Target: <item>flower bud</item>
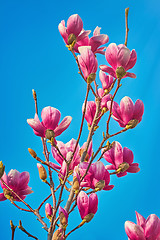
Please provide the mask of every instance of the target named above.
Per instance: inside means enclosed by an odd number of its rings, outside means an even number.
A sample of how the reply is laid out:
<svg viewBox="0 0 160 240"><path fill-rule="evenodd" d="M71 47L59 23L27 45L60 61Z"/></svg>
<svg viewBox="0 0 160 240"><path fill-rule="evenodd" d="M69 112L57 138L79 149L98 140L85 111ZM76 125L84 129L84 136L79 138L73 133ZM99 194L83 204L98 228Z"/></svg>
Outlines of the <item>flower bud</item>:
<svg viewBox="0 0 160 240"><path fill-rule="evenodd" d="M79 185L80 187L79 182L76 176L74 176L73 179L73 187L74 191L78 191L79 189Z"/></svg>
<svg viewBox="0 0 160 240"><path fill-rule="evenodd" d="M5 167L2 162L1 160L0 163L0 179L2 177L4 173Z"/></svg>
<svg viewBox="0 0 160 240"><path fill-rule="evenodd" d="M126 171L130 166L127 162L124 162L120 164L118 168L118 170L119 168L121 173L122 173Z"/></svg>
<svg viewBox="0 0 160 240"><path fill-rule="evenodd" d="M130 120L126 126L127 129L131 129L135 127L136 127L139 122L137 119L133 119L131 120Z"/></svg>
<svg viewBox="0 0 160 240"><path fill-rule="evenodd" d="M68 44L71 45L71 44L75 45L76 41L76 37L72 32L68 37Z"/></svg>
<svg viewBox="0 0 160 240"><path fill-rule="evenodd" d="M116 75L118 79L122 79L126 74L126 72L122 66L118 66L120 67L117 67L116 71Z"/></svg>
<svg viewBox="0 0 160 240"><path fill-rule="evenodd" d="M93 213L90 213L86 215L83 220L84 221L88 223L89 222L93 219L94 215Z"/></svg>
<svg viewBox="0 0 160 240"><path fill-rule="evenodd" d="M47 218L51 220L52 212L53 214L52 207L48 202L45 206L45 213Z"/></svg>
<svg viewBox="0 0 160 240"><path fill-rule="evenodd" d="M47 129L45 133L46 138L50 140L53 138L54 140L55 135L54 131L50 129Z"/></svg>
<svg viewBox="0 0 160 240"><path fill-rule="evenodd" d="M95 190L98 191L102 190L105 186L105 181L103 180L98 181L95 185Z"/></svg>
<svg viewBox="0 0 160 240"><path fill-rule="evenodd" d="M95 74L94 72L90 74L87 79L87 83L89 83L89 84L93 82L94 81L96 77L96 72Z"/></svg>
<svg viewBox="0 0 160 240"><path fill-rule="evenodd" d="M60 222L63 227L67 227L66 226L68 223L68 212L64 209L61 207L59 207L59 218Z"/></svg>
<svg viewBox="0 0 160 240"><path fill-rule="evenodd" d="M33 158L36 158L37 156L36 152L32 149L30 148L28 148L29 153L30 153Z"/></svg>
<svg viewBox="0 0 160 240"><path fill-rule="evenodd" d="M45 169L41 164L37 163L37 167L39 172L39 176L41 180L46 180L47 176L47 173Z"/></svg>

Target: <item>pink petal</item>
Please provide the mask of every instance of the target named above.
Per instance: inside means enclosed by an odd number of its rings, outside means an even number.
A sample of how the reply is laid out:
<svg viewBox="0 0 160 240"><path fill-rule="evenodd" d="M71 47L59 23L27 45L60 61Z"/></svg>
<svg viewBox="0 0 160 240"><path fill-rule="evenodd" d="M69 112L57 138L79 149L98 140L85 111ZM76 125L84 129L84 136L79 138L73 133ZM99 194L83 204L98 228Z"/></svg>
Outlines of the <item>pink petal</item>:
<svg viewBox="0 0 160 240"><path fill-rule="evenodd" d="M68 223L68 212L60 206L59 209L59 216L61 212L65 215L66 220Z"/></svg>
<svg viewBox="0 0 160 240"><path fill-rule="evenodd" d="M123 120L123 121L126 125L132 118L133 120L134 105L132 100L130 99L132 98L130 98L126 96L127 97L122 98L121 103L120 101L120 106L121 116Z"/></svg>
<svg viewBox="0 0 160 240"><path fill-rule="evenodd" d="M59 125L60 126L56 127L55 132L54 130L55 136L58 136L64 131L68 128L71 122L72 118L71 116L66 116Z"/></svg>
<svg viewBox="0 0 160 240"><path fill-rule="evenodd" d="M46 129L41 122L40 122L37 114L36 113L34 119L27 119L27 123L33 128L35 134L42 137L45 137L45 131Z"/></svg>
<svg viewBox="0 0 160 240"><path fill-rule="evenodd" d="M21 174L20 172L19 180L19 184L18 188L21 189L22 189L27 185L28 185L30 177L29 172L22 172Z"/></svg>
<svg viewBox="0 0 160 240"><path fill-rule="evenodd" d="M129 61L130 57L130 50L124 45L122 45L119 49L117 56L117 67L120 66L122 66L126 71L126 68L125 68Z"/></svg>
<svg viewBox="0 0 160 240"><path fill-rule="evenodd" d="M89 204L88 213L92 213L95 214L97 212L98 208L98 198L96 194L95 193L91 193L89 197Z"/></svg>
<svg viewBox="0 0 160 240"><path fill-rule="evenodd" d="M145 225L145 236L147 240L155 240L158 236L160 233L160 220L155 214L151 214L147 219Z"/></svg>
<svg viewBox="0 0 160 240"><path fill-rule="evenodd" d="M125 230L128 237L132 240L146 240L145 236L143 232L143 228L142 228L138 225L134 224L133 222L127 221L125 223Z"/></svg>
<svg viewBox="0 0 160 240"><path fill-rule="evenodd" d="M104 34L102 34L100 35L91 37L89 42L89 46L90 45L93 52L95 52L99 46L100 47L102 45L106 44L109 40L108 36Z"/></svg>
<svg viewBox="0 0 160 240"><path fill-rule="evenodd" d="M126 71L129 69L133 68L137 60L137 55L135 50L132 50L131 52L129 61L125 68Z"/></svg>
<svg viewBox="0 0 160 240"><path fill-rule="evenodd" d="M93 36L97 36L101 34L100 33L101 28L97 26L94 30L93 35Z"/></svg>
<svg viewBox="0 0 160 240"><path fill-rule="evenodd" d="M64 40L67 45L68 43L68 37L67 30L65 26L65 22L63 19L60 24L58 26L59 31Z"/></svg>
<svg viewBox="0 0 160 240"><path fill-rule="evenodd" d="M141 226L144 230L144 228L146 219L140 214L137 212L136 213L137 225Z"/></svg>
<svg viewBox="0 0 160 240"><path fill-rule="evenodd" d="M85 115L85 118L87 122L88 122L91 126L95 115L96 109L96 103L94 101L91 101L87 102L87 103ZM84 105L83 103L82 110L83 112L84 106Z"/></svg>
<svg viewBox="0 0 160 240"><path fill-rule="evenodd" d="M7 197L6 199L3 193L0 193L0 201L8 200L7 199Z"/></svg>
<svg viewBox="0 0 160 240"><path fill-rule="evenodd" d="M128 167L127 172L134 173L136 173L140 171L140 168L138 166L140 165L138 163L135 163L131 164L129 168Z"/></svg>
<svg viewBox="0 0 160 240"><path fill-rule="evenodd" d="M53 157L61 166L62 164L64 159L61 157L55 147L52 147L51 149ZM60 141L57 141L57 145L63 156L66 157L67 151L64 143Z"/></svg>
<svg viewBox="0 0 160 240"><path fill-rule="evenodd" d="M117 177L122 177L127 175L127 174L126 170L125 172L117 174Z"/></svg>
<svg viewBox="0 0 160 240"><path fill-rule="evenodd" d="M106 72L115 78L116 78L116 74L114 69L106 65L100 65L99 67L102 71Z"/></svg>
<svg viewBox="0 0 160 240"><path fill-rule="evenodd" d="M107 190L108 191L113 189L114 187L114 185L108 185L104 187L103 190Z"/></svg>
<svg viewBox="0 0 160 240"><path fill-rule="evenodd" d="M41 113L42 121L43 125L47 128L45 129L50 129L54 131L54 130L58 125L60 118L61 114L58 109L48 106L48 107L43 108L42 112Z"/></svg>
<svg viewBox="0 0 160 240"><path fill-rule="evenodd" d="M87 42L90 41L86 39L90 33L92 31L88 30L86 31L82 30L82 32L78 35L77 40L77 42L81 41L85 39L87 40ZM85 46L85 43L84 45L82 44L81 46Z"/></svg>
<svg viewBox="0 0 160 240"><path fill-rule="evenodd" d="M56 169L61 169L61 166L58 165L51 162L50 161L50 166Z"/></svg>
<svg viewBox="0 0 160 240"><path fill-rule="evenodd" d="M81 31L83 27L83 23L82 20L78 14L73 14L75 15L71 15L68 20L67 23L67 31L68 35L72 33L76 36L78 36Z"/></svg>
<svg viewBox="0 0 160 240"><path fill-rule="evenodd" d="M126 147L124 147L123 150L123 162L126 162L130 164L134 162L133 161L134 156L132 151Z"/></svg>
<svg viewBox="0 0 160 240"><path fill-rule="evenodd" d="M106 165L105 168L107 170L115 170L116 169L114 165Z"/></svg>
<svg viewBox="0 0 160 240"><path fill-rule="evenodd" d="M89 199L86 193L82 191L78 194L77 201L77 205L82 219L88 214L89 206Z"/></svg>
<svg viewBox="0 0 160 240"><path fill-rule="evenodd" d="M19 184L20 172L19 172L16 170L11 169L7 176L7 180L8 184L11 188L16 189L17 188Z"/></svg>
<svg viewBox="0 0 160 240"><path fill-rule="evenodd" d="M90 166L92 166L92 169L94 177L95 178L98 180L103 180L105 172L106 171L105 168L104 164L100 161L95 163L94 163Z"/></svg>
<svg viewBox="0 0 160 240"><path fill-rule="evenodd" d="M134 109L133 118L138 120L141 121L144 111L144 105L142 101L138 99L135 104Z"/></svg>
<svg viewBox="0 0 160 240"><path fill-rule="evenodd" d="M117 60L118 48L116 44L115 43L111 43L107 48L105 54L106 59L108 63L112 66L115 71L117 67ZM113 76L113 75L109 73L109 74ZM102 67L101 70L103 70Z"/></svg>
<svg viewBox="0 0 160 240"><path fill-rule="evenodd" d="M125 76L123 77L126 78L127 77L136 78L136 75L133 73L127 72Z"/></svg>

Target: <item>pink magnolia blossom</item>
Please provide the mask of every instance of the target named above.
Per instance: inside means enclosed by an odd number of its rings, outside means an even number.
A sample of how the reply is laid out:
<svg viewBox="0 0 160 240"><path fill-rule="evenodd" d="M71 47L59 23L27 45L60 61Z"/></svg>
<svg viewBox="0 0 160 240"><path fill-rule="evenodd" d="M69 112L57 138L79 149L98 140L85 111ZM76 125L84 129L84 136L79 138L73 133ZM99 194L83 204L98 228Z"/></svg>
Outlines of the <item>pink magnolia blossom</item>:
<svg viewBox="0 0 160 240"><path fill-rule="evenodd" d="M97 212L98 208L98 198L96 194L94 193L90 194L89 198L88 195L83 191L82 191L78 194L77 201L77 205L82 219L83 219L89 214L95 214Z"/></svg>
<svg viewBox="0 0 160 240"><path fill-rule="evenodd" d="M80 65L81 69L86 80L87 80L90 75L91 78L92 74L94 76L96 72L98 67L98 63L96 58L95 57L94 53L87 47L79 47L80 56L79 54L78 57L78 61Z"/></svg>
<svg viewBox="0 0 160 240"><path fill-rule="evenodd" d="M82 182L80 182L81 177L83 177L86 172L87 169L89 164L88 162L81 162L79 165L74 168L74 172L73 176L76 176L78 181L79 181L80 186L83 187L91 188L92 184L93 175L93 171L91 170L91 166L89 169L87 173Z"/></svg>
<svg viewBox="0 0 160 240"><path fill-rule="evenodd" d="M119 168L119 173L117 173L117 176L120 177L127 175L127 172L134 173L136 173L140 171L139 166L138 168L139 164L137 163L133 163L133 160L134 156L132 151L126 147L122 148L121 144L118 142L116 140L112 148L104 153L103 156L106 161L112 164L113 165L108 165L107 164L106 169L111 170L118 170Z"/></svg>
<svg viewBox="0 0 160 240"><path fill-rule="evenodd" d="M96 103L93 101L88 101L86 106L85 119L87 122L89 127L91 127L96 111ZM101 117L100 117L99 117L96 124L98 124L99 120L100 122ZM82 107L82 113L84 110L84 103ZM100 116L100 112L99 115Z"/></svg>
<svg viewBox="0 0 160 240"><path fill-rule="evenodd" d="M114 185L109 185L110 181L110 175L109 173L102 162L100 161L93 163L90 168L92 169L90 170L93 174L93 176L91 188L99 190L109 190L113 189Z"/></svg>
<svg viewBox="0 0 160 240"><path fill-rule="evenodd" d="M122 100L121 99L120 106L115 102L113 102L112 109L112 118L118 122L121 127L126 127L126 125L130 126L132 128L136 126L142 119L142 118L144 111L144 105L142 101L138 99L134 105L133 101L129 97L125 96ZM110 110L111 102L108 102L107 105Z"/></svg>
<svg viewBox="0 0 160 240"><path fill-rule="evenodd" d="M96 54L96 53L105 54L104 49L107 47L99 47L102 45L106 44L109 40L108 36L105 34L100 34L100 32L101 28L97 26L94 31L93 33L93 37L89 38L88 36L84 38L75 45L74 50L77 52L79 52L78 49L79 51L78 47L81 46L90 46L93 53Z"/></svg>
<svg viewBox="0 0 160 240"><path fill-rule="evenodd" d="M52 136L53 138L59 135L68 128L71 122L72 118L73 117L67 116L65 117L59 125L58 124L60 120L61 114L59 110L55 108L48 106L43 109L41 113L42 122L40 122L40 121L37 114L36 113L34 119L27 119L28 124L32 127L35 134L35 135L46 138L50 139Z"/></svg>
<svg viewBox="0 0 160 240"><path fill-rule="evenodd" d="M134 73L126 72L130 69L133 68L135 64L137 59L137 55L135 50L130 51L125 45L121 44L117 46L115 43L111 43L107 48L105 54L105 55L107 61L112 67L107 66L105 65L101 65L100 68L102 70L105 72L109 73L112 76L116 78L119 78L118 74L121 74L121 78L127 77L136 78L136 76ZM121 72L121 73L119 72L120 70Z"/></svg>
<svg viewBox="0 0 160 240"><path fill-rule="evenodd" d="M48 203L46 203L45 208L46 217L50 219L53 213L52 206Z"/></svg>
<svg viewBox="0 0 160 240"><path fill-rule="evenodd" d="M21 173L16 170L11 169L7 176L5 172L4 173L2 177L2 180L17 194L20 198L24 200L27 197L25 196L33 192L29 186L28 187L29 179L30 177L28 172L23 172ZM0 201L3 201L7 199L5 196L9 195L9 198L11 198L16 201L20 201L14 194L10 192L10 190L5 194L4 194L6 189L9 189L1 182L3 181L0 181L1 185L2 188L4 193L0 193Z"/></svg>
<svg viewBox="0 0 160 240"><path fill-rule="evenodd" d="M133 223L134 222L126 221L125 224L125 229L126 233L130 240L159 240L160 238L160 219L154 214L148 215L150 216L146 219L141 215L137 212L136 211L137 224Z"/></svg>
<svg viewBox="0 0 160 240"><path fill-rule="evenodd" d="M106 75L105 72L104 73L101 69L99 72L99 78L102 84L103 90L110 90L108 89L112 86L113 82L113 77L110 75Z"/></svg>
<svg viewBox="0 0 160 240"><path fill-rule="evenodd" d="M74 42L77 43L85 38L89 35L90 31L84 31L83 28L83 24L82 20L78 14L75 14L70 16L67 22L67 27L65 27L65 22L63 19L61 22L58 26L59 31L63 39L66 44L71 44L73 39Z"/></svg>

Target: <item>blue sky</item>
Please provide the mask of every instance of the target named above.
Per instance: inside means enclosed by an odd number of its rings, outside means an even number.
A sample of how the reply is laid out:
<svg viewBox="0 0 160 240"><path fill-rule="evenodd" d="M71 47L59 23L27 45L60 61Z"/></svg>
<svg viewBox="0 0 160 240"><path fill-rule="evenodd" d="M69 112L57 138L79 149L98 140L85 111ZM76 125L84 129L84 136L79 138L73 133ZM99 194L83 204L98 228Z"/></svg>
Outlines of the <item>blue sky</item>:
<svg viewBox="0 0 160 240"><path fill-rule="evenodd" d="M6 172L16 168L19 172L30 171L30 185L35 193L25 198L34 208L49 194L49 190L39 179L36 163L30 156L27 149L31 147L43 158L41 140L33 134L32 130L27 124L26 119L34 117L34 103L32 97L32 88L36 90L38 98L39 113L46 106L52 106L58 108L62 114L62 118L68 115L72 116L73 120L69 129L57 139L66 142L73 138L77 138L77 131L81 117L81 107L83 103L85 94L85 84L78 74L76 63L65 45L58 31L58 25L61 20L67 20L70 15L77 13L81 16L86 30L93 30L97 26L102 27L101 32L109 35L109 43L114 42L119 44L124 42L125 32L124 9L130 6L129 17L129 30L128 47L137 51L138 59L133 71L137 75L136 79L125 79L116 100L118 103L123 96L130 96L134 102L138 99L143 100L145 107L144 119L135 129L115 138L124 146L130 148L134 153L134 160L140 164L141 171L136 174L129 174L125 177L119 179L114 175L110 182L116 186L112 191L99 193L99 209L91 223L87 224L80 230L71 235L69 239L80 240L78 239L89 240L108 239L112 240L127 239L124 229L124 223L127 219L135 222L135 209L145 217L152 213L159 214L159 168L160 164L159 151L159 121L160 113L159 109L160 85L159 76L160 62L159 58L160 52L160 19L159 14L160 4L158 0L124 1L115 0L109 1L64 1L29 1L0 1L0 68L1 90L0 98L1 106L1 154L0 158L6 166ZM27 230L41 239L46 239L46 234L34 216L19 211L7 201L0 203L1 216L0 220L1 238L5 240L11 239L9 220L11 219L16 226L20 219ZM69 230L79 224L81 219L76 210L69 221ZM94 138L94 151L98 146L102 137L100 130ZM18 230L16 230L15 240L28 239L27 235ZM88 131L85 123L85 129L80 142L81 146L86 139ZM112 120L112 131L118 130L120 126ZM98 56L99 65L106 62L104 56ZM105 128L105 119L101 128ZM62 207L66 204L64 199Z"/></svg>

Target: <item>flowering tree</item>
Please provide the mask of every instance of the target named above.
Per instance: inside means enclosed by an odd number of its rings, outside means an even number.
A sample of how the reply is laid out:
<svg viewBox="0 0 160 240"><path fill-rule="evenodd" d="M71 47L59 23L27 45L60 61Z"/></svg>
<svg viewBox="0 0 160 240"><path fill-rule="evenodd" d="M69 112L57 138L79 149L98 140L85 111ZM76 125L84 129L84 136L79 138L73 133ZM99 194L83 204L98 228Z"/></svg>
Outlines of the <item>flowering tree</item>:
<svg viewBox="0 0 160 240"><path fill-rule="evenodd" d="M76 14L69 17L66 27L64 19L58 26L61 35L68 49L72 54L76 61L80 74L86 85L86 95L82 109L82 118L77 139L72 139L66 143L57 140L56 137L62 134L70 125L72 117L67 115L60 123L61 112L57 109L49 106L44 108L41 113L41 122L38 114L37 95L33 89L33 96L35 104L35 115L33 119L26 120L33 130L34 134L41 138L43 148L44 160L37 155L36 150L29 148L28 150L30 154L37 162L37 167L40 179L49 186L52 193L43 200L36 209L29 205L25 199L27 195L32 193L31 187L29 187L29 172L20 172L12 169L8 174L5 173L3 163L0 164L0 170L1 186L3 191L0 195L0 201L8 200L16 207L20 210L32 213L34 214L47 232L47 240L67 239L71 233L91 221L98 209L98 191L111 191L115 186L109 183L112 175L116 175L121 178L129 173L136 173L140 170L138 163L134 163L133 151L126 147L123 148L120 143L116 141L116 136L134 128L141 122L144 110L144 106L142 101L138 99L135 103L127 96L123 97L120 103L115 102L115 98L122 83L126 77L135 78L135 74L127 71L134 67L137 59L137 55L135 50L130 51L127 47L128 29L128 9L126 9L126 32L125 43L117 46L115 43L108 44L107 48L101 45L108 43L109 39L106 34L100 34L100 28L96 27L91 38L89 38L90 31L84 31L82 19ZM150 215L147 220L137 213L137 225L127 221L125 225L126 232L130 240L156 240L160 239L160 219L155 215ZM92 144L102 118L106 118L106 127L103 131L100 145L93 151ZM70 231L67 230L68 220L72 215L71 214L76 207L78 208L82 221L74 228ZM100 65L99 78L103 88L98 87L97 80L98 76L97 72L98 68L97 54L104 54L108 65ZM81 148L79 143L82 133L85 119L88 125L88 136ZM120 129L118 132L111 131L110 122L111 118L118 122ZM19 227L22 231L34 239L38 239L26 230L20 221ZM45 204L45 215L50 221L48 225L45 218L44 220L42 208ZM12 240L14 239L14 235L15 227L11 220ZM89 94L93 94L95 101L89 101ZM66 190L69 194L68 199L64 199L64 193ZM53 201L52 205L46 202L51 196ZM60 183L56 186L54 180L56 176ZM24 208L18 205L19 201L25 204Z"/></svg>

